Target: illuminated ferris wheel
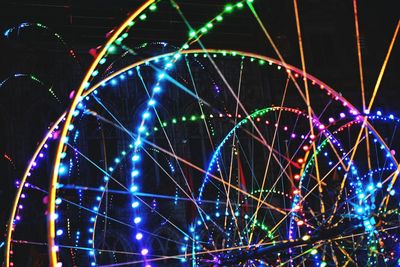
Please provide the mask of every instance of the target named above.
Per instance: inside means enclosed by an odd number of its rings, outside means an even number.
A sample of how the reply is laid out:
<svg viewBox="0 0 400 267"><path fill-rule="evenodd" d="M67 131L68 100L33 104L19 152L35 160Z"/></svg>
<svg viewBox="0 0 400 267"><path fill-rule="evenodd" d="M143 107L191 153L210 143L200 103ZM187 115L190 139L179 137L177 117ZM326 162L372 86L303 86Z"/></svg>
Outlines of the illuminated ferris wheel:
<svg viewBox="0 0 400 267"><path fill-rule="evenodd" d="M397 141L399 118L379 112L372 114L374 99L379 87L379 79L371 100L364 99L361 111L330 86L307 72L301 41L300 15L295 0L294 7L302 66L295 67L286 62L258 14L257 1L244 0L225 5L199 27L192 26L177 2L151 0L132 13L125 22L111 32L106 43L98 49L95 59L78 89L71 94L72 102L69 108L49 129L32 158L20 183L11 216L5 248L5 263L7 267L17 265L21 251L27 246L43 246L48 248L49 264L53 266L379 266L397 264L400 256L398 238L399 218ZM262 33L275 50L276 58L245 51L231 50L227 41L226 49L210 49L203 41L223 23L234 21L237 12L256 19ZM148 43L135 47L129 47L128 37L135 34L135 28L157 20L157 13L165 9L182 18L188 26L181 34L186 40L178 47L161 42ZM30 229L24 222L25 205L35 198L43 200L47 208L47 240L24 240L18 229ZM52 167L49 188L39 181L50 162ZM389 56L399 29L399 23L388 51Z"/></svg>

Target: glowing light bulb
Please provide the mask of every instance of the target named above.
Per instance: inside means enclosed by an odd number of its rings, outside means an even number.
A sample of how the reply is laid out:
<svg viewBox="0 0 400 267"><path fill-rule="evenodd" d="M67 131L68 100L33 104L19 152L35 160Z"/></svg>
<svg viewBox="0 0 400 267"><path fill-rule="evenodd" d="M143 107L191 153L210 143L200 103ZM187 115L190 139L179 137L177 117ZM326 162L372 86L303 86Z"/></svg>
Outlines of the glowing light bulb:
<svg viewBox="0 0 400 267"><path fill-rule="evenodd" d="M60 165L59 169L59 173L60 175L65 174L66 170L66 168L62 165Z"/></svg>
<svg viewBox="0 0 400 267"><path fill-rule="evenodd" d="M155 11L157 8L156 4L151 4L153 5L150 5L149 9L152 11Z"/></svg>
<svg viewBox="0 0 400 267"><path fill-rule="evenodd" d="M143 234L141 233L137 233L135 237L137 241L138 240L141 240L143 238Z"/></svg>
<svg viewBox="0 0 400 267"><path fill-rule="evenodd" d="M231 4L230 6L229 4L225 6L225 11L229 13L230 12L232 12L233 8Z"/></svg>
<svg viewBox="0 0 400 267"><path fill-rule="evenodd" d="M155 101L154 99L150 99L148 102L149 107L150 106L154 106L156 102Z"/></svg>
<svg viewBox="0 0 400 267"><path fill-rule="evenodd" d="M143 118L144 119L148 119L150 117L150 113L149 112L145 112L145 114L144 112L142 116Z"/></svg>
<svg viewBox="0 0 400 267"><path fill-rule="evenodd" d="M148 252L148 249L145 248L141 250L141 254L144 256L148 254L149 250Z"/></svg>
<svg viewBox="0 0 400 267"><path fill-rule="evenodd" d="M130 190L132 192L136 192L138 189L139 188L135 185L133 185Z"/></svg>

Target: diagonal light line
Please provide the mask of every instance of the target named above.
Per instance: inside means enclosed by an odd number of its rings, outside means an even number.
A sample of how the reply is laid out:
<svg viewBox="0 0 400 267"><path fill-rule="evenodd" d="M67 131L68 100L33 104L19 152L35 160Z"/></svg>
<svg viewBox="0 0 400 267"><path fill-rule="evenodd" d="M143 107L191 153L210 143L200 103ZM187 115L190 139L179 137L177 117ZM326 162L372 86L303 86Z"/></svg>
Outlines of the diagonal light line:
<svg viewBox="0 0 400 267"><path fill-rule="evenodd" d="M387 64L389 60L393 47L399 31L400 27L400 19L399 19L393 36L387 53L384 61L382 66L376 83L374 89L371 99L368 106L368 110L371 110L373 104L378 91L380 85L384 74L386 69Z"/></svg>
<svg viewBox="0 0 400 267"><path fill-rule="evenodd" d="M273 151L274 145L275 147L275 142L278 130L278 127L275 127L271 145L271 151L270 149L265 169L263 179L257 203L257 207L253 217L255 217L254 218L249 239L249 243L251 243L257 219L257 217L260 207L260 203L261 199L264 189L267 178L268 173L270 166L270 162ZM286 96L288 86L289 82L289 78L286 81L285 87L280 105L280 107L282 107L284 103ZM279 125L282 112L282 109L280 109L278 114L278 118L276 123ZM281 166L280 164L281 168L282 169L282 164ZM283 169L284 172L286 170L284 169Z"/></svg>
<svg viewBox="0 0 400 267"><path fill-rule="evenodd" d="M303 73L303 77L307 76L305 60L304 53L302 38L300 22L297 3L297 0L293 0L296 22L298 38L299 47L301 59ZM308 80L303 78L305 88L307 108L308 113L309 117L309 125L312 136L314 136L314 129L312 119L312 111L309 93L308 86ZM323 214L325 212L325 208L324 203L322 199L322 186L319 172L318 157L315 157L314 161L315 163L315 168L319 191L320 195L320 199L321 211ZM313 153L316 154L316 143L314 142L312 143Z"/></svg>
<svg viewBox="0 0 400 267"><path fill-rule="evenodd" d="M366 102L365 98L364 79L363 70L362 57L360 41L359 27L358 20L357 1L358 0L353 0L354 18L355 25L356 39L357 48L358 60L359 71L360 81L361 90L362 102L363 112L366 112Z"/></svg>

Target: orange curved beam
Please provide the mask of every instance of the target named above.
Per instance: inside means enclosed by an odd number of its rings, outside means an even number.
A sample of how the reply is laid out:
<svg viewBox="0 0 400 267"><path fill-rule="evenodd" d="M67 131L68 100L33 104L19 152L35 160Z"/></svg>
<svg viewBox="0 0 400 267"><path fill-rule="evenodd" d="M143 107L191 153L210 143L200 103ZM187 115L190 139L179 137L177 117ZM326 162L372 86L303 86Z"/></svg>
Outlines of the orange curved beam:
<svg viewBox="0 0 400 267"><path fill-rule="evenodd" d="M38 155L46 142L49 138L49 133L53 132L63 119L66 113L64 113L54 124L49 130L46 135L42 140L35 151L24 173L20 182L20 185L17 190L9 219L6 239L5 242L5 265L6 267L10 266L10 259L11 239L12 233L14 229L13 223L20 197L28 176Z"/></svg>
<svg viewBox="0 0 400 267"><path fill-rule="evenodd" d="M78 104L83 93L86 85L90 78L92 73L95 69L106 52L108 47L114 42L131 21L137 17L156 0L148 0L130 16L116 29L102 48L87 72L73 100L70 108L67 114L64 126L61 133L55 160L53 167L53 172L50 185L49 192L48 221L48 241L49 261L49 265L55 267L57 264L57 248L55 245L55 207L56 187L58 175L58 171L61 159L60 155L64 148L64 139L68 132L68 125L71 123L73 112Z"/></svg>

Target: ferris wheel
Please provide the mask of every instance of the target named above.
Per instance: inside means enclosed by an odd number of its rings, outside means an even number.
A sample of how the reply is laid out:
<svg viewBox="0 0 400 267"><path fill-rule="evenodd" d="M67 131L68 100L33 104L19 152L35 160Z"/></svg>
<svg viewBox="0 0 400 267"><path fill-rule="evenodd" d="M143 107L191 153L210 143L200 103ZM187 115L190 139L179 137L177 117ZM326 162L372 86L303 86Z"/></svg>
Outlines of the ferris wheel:
<svg viewBox="0 0 400 267"><path fill-rule="evenodd" d="M106 43L98 51L79 88L73 92L71 105L49 129L40 143L18 185L5 244L5 266L18 266L21 252L28 247L39 246L47 250L50 266L361 266L391 266L399 262L399 194L397 146L399 120L395 115L372 112L379 81L371 100L359 109L336 90L307 72L302 49L300 19L296 0L293 5L303 66L295 67L286 62L258 14L257 1L243 0L225 5L199 27L192 26L178 2L149 0L135 11L117 28L111 32ZM225 49L210 49L204 40L222 24L233 22L237 13L256 19L261 32L276 51L276 58L251 52L230 49L228 41ZM159 10L167 10L185 21L188 30L176 33L186 40L178 47L161 42L150 42L132 48L127 40L137 28L157 20ZM30 216L26 207L38 212L47 212L47 240L28 240L21 234L31 227L23 222ZM389 56L399 29L399 23L389 48Z"/></svg>

